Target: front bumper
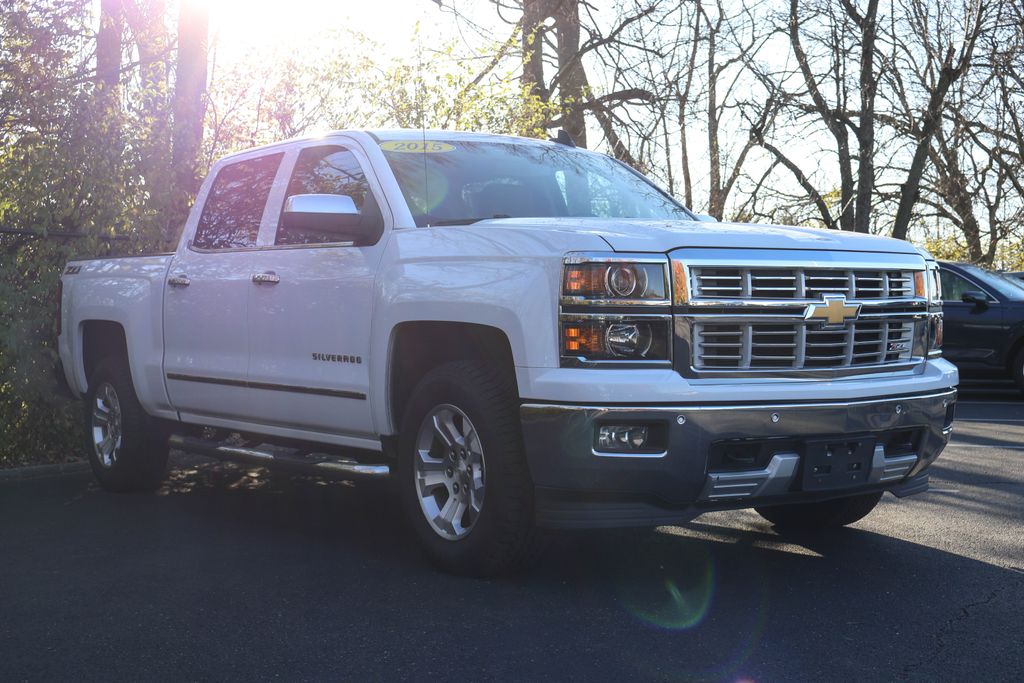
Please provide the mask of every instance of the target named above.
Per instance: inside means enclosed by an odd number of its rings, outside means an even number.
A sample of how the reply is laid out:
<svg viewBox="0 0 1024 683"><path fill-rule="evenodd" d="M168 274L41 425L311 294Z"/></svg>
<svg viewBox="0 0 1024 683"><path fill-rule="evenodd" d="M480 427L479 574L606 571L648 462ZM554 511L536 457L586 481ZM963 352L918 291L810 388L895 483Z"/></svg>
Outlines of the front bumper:
<svg viewBox="0 0 1024 683"><path fill-rule="evenodd" d="M927 490L927 467L939 456L949 439L957 390L948 389L935 392L861 400L654 406L590 406L529 403L521 407L525 450L536 489L537 522L540 526L567 528L657 525L687 521L707 511L793 502L806 502L882 490L905 496ZM810 442L821 439L857 439L871 449L869 469L858 482L847 487L813 491L805 487L803 468ZM664 448L649 454L603 454L594 450L596 426L618 422L656 424L664 437ZM711 456L727 444L755 444L763 459L749 469L726 466ZM913 433L913 449L885 452L893 434Z"/></svg>

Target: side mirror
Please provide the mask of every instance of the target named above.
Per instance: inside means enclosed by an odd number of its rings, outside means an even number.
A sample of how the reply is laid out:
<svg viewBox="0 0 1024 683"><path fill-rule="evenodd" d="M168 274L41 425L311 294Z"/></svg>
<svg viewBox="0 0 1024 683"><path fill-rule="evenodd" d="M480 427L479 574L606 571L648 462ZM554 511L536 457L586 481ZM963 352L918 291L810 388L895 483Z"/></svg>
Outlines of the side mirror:
<svg viewBox="0 0 1024 683"><path fill-rule="evenodd" d="M290 230L315 232L352 240L364 237L364 233L362 217L352 198L346 195L322 194L296 194L286 199L282 216L283 228Z"/></svg>
<svg viewBox="0 0 1024 683"><path fill-rule="evenodd" d="M984 292L978 291L966 291L961 296L961 300L966 303L971 303L980 308L987 308L989 301L987 296Z"/></svg>
<svg viewBox="0 0 1024 683"><path fill-rule="evenodd" d="M696 219L700 222L705 222L716 223L719 221L712 216L708 214L695 214Z"/></svg>

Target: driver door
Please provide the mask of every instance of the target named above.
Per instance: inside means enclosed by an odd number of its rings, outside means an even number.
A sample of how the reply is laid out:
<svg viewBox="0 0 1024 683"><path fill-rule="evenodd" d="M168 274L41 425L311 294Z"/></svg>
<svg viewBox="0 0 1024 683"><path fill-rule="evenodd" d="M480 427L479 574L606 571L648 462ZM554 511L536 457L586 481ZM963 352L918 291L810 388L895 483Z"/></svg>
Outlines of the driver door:
<svg viewBox="0 0 1024 683"><path fill-rule="evenodd" d="M369 393L370 324L374 279L385 241L379 236L374 244L357 246L321 232L305 232L285 227L279 218L267 241L251 254L253 280L248 293L250 360L249 364L250 412L253 421L301 431L365 439L373 439ZM300 148L284 195L277 198L277 217L287 197L298 194L337 194L351 197L364 220L381 222L381 232L391 218L378 201L382 190L368 172L369 164L357 146L321 142Z"/></svg>

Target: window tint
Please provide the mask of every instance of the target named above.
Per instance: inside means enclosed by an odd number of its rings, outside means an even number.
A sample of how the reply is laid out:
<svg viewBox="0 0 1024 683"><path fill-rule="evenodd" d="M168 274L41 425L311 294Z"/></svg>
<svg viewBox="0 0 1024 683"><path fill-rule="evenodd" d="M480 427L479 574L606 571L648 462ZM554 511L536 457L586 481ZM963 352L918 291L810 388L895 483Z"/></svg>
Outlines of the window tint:
<svg viewBox="0 0 1024 683"><path fill-rule="evenodd" d="M940 271L940 277L943 300L949 302L960 302L964 293L970 291L981 291L977 285L950 271L944 269Z"/></svg>
<svg viewBox="0 0 1024 683"><path fill-rule="evenodd" d="M193 243L196 247L206 249L218 249L251 247L255 245L264 208L283 153L278 153L226 165L219 171L204 205Z"/></svg>
<svg viewBox="0 0 1024 683"><path fill-rule="evenodd" d="M362 221L372 221L383 226L381 215L366 178L355 155L346 148L334 145L305 148L300 154L287 189L286 198L298 194L322 194L345 195L351 197L356 207L360 212ZM339 236L321 232L287 228L280 220L275 241L276 245L312 244L339 242Z"/></svg>

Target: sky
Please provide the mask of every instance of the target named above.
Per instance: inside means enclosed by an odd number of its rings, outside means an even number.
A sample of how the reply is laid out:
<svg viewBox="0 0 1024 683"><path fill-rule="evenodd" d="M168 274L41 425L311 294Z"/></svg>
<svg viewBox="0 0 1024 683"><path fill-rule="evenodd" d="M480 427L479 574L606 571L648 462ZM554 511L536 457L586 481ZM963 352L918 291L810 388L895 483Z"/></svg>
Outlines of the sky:
<svg viewBox="0 0 1024 683"><path fill-rule="evenodd" d="M244 52L252 47L280 41L290 43L305 36L312 37L327 30L348 28L364 34L381 47L385 57L400 57L414 52L415 44L410 40L417 22L425 39L433 37L446 41L457 37L450 14L442 12L433 0L286 0L185 0L204 2L210 7L211 38L220 50Z"/></svg>

